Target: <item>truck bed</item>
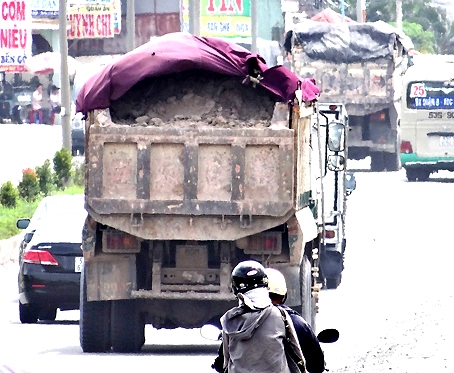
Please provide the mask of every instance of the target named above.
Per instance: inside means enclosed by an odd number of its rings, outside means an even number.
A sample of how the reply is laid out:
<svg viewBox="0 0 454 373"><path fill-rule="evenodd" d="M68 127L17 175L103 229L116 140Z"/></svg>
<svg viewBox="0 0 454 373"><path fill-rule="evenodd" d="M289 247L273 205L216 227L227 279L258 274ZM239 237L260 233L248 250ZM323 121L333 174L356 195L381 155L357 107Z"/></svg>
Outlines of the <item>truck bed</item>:
<svg viewBox="0 0 454 373"><path fill-rule="evenodd" d="M212 236L218 238L221 230L225 239L236 239L284 222L293 211L294 179L294 131L287 129L251 128L231 129L209 128L137 127L112 124L107 126L91 126L89 130L87 155L86 208L97 221L146 239L176 239L180 236L195 239L208 239Z"/></svg>

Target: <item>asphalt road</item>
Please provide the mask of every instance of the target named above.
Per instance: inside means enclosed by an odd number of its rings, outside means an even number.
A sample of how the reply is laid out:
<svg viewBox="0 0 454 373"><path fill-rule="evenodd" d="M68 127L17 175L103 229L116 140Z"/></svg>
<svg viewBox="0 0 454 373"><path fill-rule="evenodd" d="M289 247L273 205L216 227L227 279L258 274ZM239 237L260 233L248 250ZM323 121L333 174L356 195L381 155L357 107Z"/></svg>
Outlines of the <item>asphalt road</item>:
<svg viewBox="0 0 454 373"><path fill-rule="evenodd" d="M403 171L388 173L356 172L357 188L349 198L347 225L348 238L343 279L339 289L322 291L320 298L320 311L317 317L317 330L333 326L340 331L340 339L337 343L324 346L327 365L331 372L403 373L454 372L454 366L451 349L454 344L452 316L454 312L454 285L451 274L451 263L453 258L452 223L454 173L445 172L431 177L428 182L408 183ZM78 311L59 312L57 323L39 323L35 325L23 325L19 323L17 297L17 264L11 263L0 271L0 364L11 364L17 373L21 368L31 373L76 372L86 371L133 372L165 371L170 372L213 372L210 367L218 345L202 338L197 330L156 330L147 325L146 343L141 354L82 354L78 339Z"/></svg>

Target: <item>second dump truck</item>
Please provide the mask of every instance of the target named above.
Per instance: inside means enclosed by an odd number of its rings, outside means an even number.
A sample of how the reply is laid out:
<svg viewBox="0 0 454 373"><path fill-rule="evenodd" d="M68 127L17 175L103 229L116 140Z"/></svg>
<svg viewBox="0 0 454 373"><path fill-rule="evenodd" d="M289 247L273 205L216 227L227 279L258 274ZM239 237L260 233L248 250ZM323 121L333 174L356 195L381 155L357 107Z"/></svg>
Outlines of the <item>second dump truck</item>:
<svg viewBox="0 0 454 373"><path fill-rule="evenodd" d="M400 169L400 112L402 75L408 66L408 53L413 47L411 40L395 28L383 22L355 23L357 22L334 23L320 22L306 19L293 26L287 34L285 46L287 51L291 54L291 70L301 78L309 77L314 78L321 90L320 103L340 102L344 104L349 115L348 158L359 160L370 156L372 171L395 171Z"/></svg>

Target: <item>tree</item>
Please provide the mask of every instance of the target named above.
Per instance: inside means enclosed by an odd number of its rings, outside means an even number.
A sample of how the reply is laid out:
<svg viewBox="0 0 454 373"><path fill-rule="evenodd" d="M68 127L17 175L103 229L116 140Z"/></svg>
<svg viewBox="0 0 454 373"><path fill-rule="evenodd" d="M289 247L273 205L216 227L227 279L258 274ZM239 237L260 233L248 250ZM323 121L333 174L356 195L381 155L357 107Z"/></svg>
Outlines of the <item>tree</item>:
<svg viewBox="0 0 454 373"><path fill-rule="evenodd" d="M424 53L435 53L442 54L451 53L454 48L454 24L448 21L445 9L433 6L430 0L412 0L410 1L402 1L403 25L403 30L407 35L411 37L416 49ZM372 22L380 20L389 23L396 23L396 0L366 0L367 21ZM345 0L347 5L346 10L346 15L356 20L356 8L357 0Z"/></svg>

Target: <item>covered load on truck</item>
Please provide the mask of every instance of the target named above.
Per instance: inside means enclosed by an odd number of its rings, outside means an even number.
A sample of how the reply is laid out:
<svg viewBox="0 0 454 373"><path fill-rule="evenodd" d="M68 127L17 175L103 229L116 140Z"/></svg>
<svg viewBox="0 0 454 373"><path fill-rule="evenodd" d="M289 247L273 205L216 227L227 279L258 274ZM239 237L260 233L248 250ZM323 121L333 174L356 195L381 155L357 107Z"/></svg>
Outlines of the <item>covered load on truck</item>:
<svg viewBox="0 0 454 373"><path fill-rule="evenodd" d="M214 38L199 38L186 33L173 33L157 38L125 55L92 77L81 89L77 98L77 111L86 114L85 193L88 216L83 233L84 268L81 275L80 324L80 340L83 351L138 351L145 342L144 326L147 322L157 328L199 327L207 323L218 324L220 316L235 303L230 281L231 270L240 261L251 258L281 270L289 283L288 305L298 309L312 325L315 319L319 272L318 248L322 241L323 220L317 211L321 202L321 151L328 151L318 143L318 126L312 122L319 90L310 78L302 80L282 66L268 68L262 58L237 45ZM341 167L342 151L336 150L336 158L328 157L335 167ZM278 109L284 103L283 115Z"/></svg>
<svg viewBox="0 0 454 373"><path fill-rule="evenodd" d="M361 159L371 156L371 170L376 171L386 170L391 171L399 169L400 135L399 121L400 115L402 73L405 71L408 62L407 53L414 48L411 40L404 34L392 26L381 21L365 23L348 22L344 23L335 23L319 22L307 19L292 26L293 30L288 31L286 35L285 48L291 55L291 70L301 78L313 77L321 90L320 102L340 102L345 104L348 113L350 130L348 142L348 156L352 159Z"/></svg>

